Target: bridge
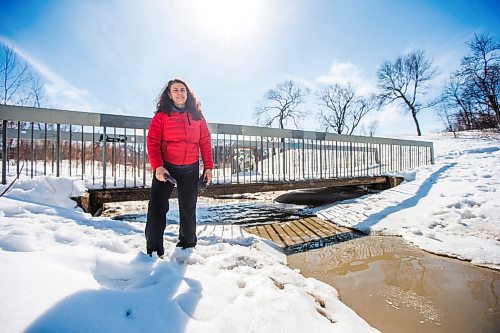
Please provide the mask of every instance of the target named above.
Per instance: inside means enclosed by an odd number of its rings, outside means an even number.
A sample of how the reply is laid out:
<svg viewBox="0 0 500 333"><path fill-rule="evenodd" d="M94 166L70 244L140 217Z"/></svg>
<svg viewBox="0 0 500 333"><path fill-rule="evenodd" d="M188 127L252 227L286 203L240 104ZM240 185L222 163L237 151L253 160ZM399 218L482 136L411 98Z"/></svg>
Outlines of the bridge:
<svg viewBox="0 0 500 333"><path fill-rule="evenodd" d="M431 142L336 134L320 132L216 123L208 123L212 136L212 151L215 164L213 185L201 195L225 194L296 188L378 184L389 187L394 180L388 174L434 163L433 146ZM103 202L147 199L152 176L147 154L146 143L147 132L151 118L53 109L0 105L1 132L2 184L7 184L7 178L22 173L30 177L44 175L65 176L84 180L89 191L88 197L81 200L88 211L94 214Z"/></svg>

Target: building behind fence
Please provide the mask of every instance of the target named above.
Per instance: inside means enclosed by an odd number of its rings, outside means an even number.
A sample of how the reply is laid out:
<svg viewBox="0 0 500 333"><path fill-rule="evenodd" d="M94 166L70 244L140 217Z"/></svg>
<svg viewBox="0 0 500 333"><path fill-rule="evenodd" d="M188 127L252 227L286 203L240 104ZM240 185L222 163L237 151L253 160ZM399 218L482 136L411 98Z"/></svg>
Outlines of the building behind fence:
<svg viewBox="0 0 500 333"><path fill-rule="evenodd" d="M144 187L151 183L152 171L147 158L146 139L150 118L60 110L0 105L0 117L2 121L1 157L2 161L2 184L6 183L8 177L22 173L31 177L43 175L67 176L84 179L89 187ZM267 128L250 126L208 123L212 136L212 151L215 164L213 182L217 184L280 182L382 175L434 163L433 144L429 142L334 134L319 132Z"/></svg>

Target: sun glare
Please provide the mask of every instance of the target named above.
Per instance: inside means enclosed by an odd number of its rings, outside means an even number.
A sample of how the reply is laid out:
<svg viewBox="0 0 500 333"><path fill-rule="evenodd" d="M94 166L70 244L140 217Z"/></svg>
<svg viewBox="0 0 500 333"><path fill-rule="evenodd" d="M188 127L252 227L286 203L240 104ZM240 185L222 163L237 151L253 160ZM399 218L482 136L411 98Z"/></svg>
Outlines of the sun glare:
<svg viewBox="0 0 500 333"><path fill-rule="evenodd" d="M197 0L192 8L192 17L196 32L201 35L204 39L220 43L227 46L243 42L257 35L263 24L262 19L265 8L265 2L260 0Z"/></svg>

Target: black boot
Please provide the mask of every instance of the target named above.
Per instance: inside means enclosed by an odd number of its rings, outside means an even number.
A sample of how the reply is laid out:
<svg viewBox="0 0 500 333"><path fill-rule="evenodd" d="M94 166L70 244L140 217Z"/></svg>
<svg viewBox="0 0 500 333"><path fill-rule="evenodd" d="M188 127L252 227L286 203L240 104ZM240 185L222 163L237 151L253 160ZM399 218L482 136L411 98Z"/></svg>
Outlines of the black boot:
<svg viewBox="0 0 500 333"><path fill-rule="evenodd" d="M193 243L187 244L183 242L179 241L176 246L177 247L179 247L183 249L192 248L194 248L196 245L196 243Z"/></svg>

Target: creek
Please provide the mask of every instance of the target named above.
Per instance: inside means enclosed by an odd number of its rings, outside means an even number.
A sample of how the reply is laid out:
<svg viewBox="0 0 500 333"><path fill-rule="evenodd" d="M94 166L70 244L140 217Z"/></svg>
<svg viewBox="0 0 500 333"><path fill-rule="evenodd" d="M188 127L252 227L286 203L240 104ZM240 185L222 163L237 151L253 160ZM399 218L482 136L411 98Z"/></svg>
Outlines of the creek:
<svg viewBox="0 0 500 333"><path fill-rule="evenodd" d="M313 277L334 287L339 293L340 299L371 325L384 333L397 332L411 333L416 332L442 333L447 332L500 332L500 272L476 266L464 261L430 254L406 242L399 237L381 236L366 236L319 249L291 255L286 258L289 267L299 270L305 277ZM285 221L298 218L307 214L307 209L303 210L301 206L287 205L251 200L242 201L200 198L197 212L198 224L232 224L247 225ZM110 207L102 214L119 219L146 222L147 201L139 203L121 203L118 209ZM176 200L171 200L171 210L168 215L169 223L178 223L178 209Z"/></svg>
<svg viewBox="0 0 500 333"><path fill-rule="evenodd" d="M305 277L313 277L336 288L342 301L356 312L372 326L385 333L396 332L426 332L430 333L459 332L500 332L499 298L500 294L500 272L476 266L463 261L431 254L409 244L399 237L383 236L367 236L323 248L292 255L287 257L289 267L300 270Z"/></svg>

